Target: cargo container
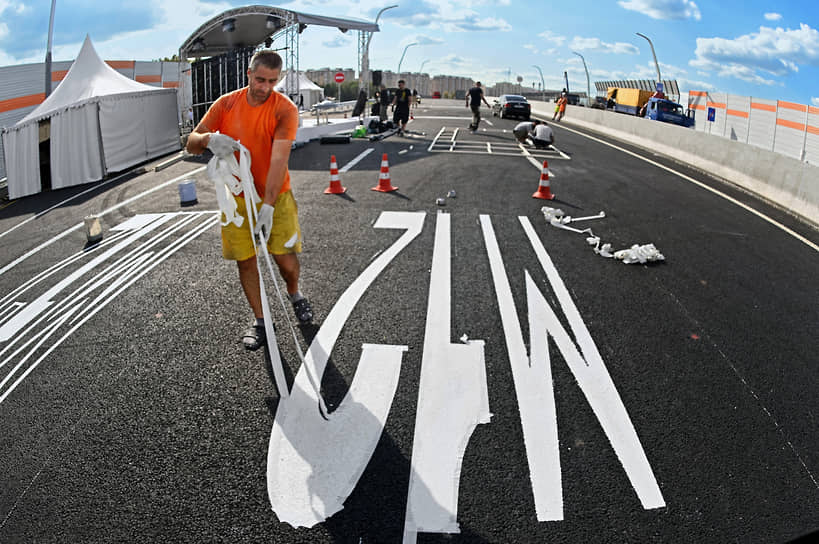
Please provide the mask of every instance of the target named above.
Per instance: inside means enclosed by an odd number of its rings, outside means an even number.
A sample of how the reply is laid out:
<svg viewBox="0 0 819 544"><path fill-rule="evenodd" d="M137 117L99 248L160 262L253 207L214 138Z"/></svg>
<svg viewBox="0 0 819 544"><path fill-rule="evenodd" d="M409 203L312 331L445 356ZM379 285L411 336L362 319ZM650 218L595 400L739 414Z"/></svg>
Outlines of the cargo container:
<svg viewBox="0 0 819 544"><path fill-rule="evenodd" d="M646 104L653 93L652 91L629 88L625 88L609 87L607 91L607 98L615 101L614 111L634 115L638 115L642 107Z"/></svg>

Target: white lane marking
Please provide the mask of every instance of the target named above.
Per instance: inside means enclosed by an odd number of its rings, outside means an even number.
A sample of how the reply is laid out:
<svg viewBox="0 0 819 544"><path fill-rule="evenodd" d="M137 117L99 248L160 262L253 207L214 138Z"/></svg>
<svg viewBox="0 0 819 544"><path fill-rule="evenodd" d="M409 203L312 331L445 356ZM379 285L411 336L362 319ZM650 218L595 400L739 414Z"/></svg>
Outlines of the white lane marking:
<svg viewBox="0 0 819 544"><path fill-rule="evenodd" d="M494 128L494 124L488 119L484 119L484 120L489 126L493 126Z"/></svg>
<svg viewBox="0 0 819 544"><path fill-rule="evenodd" d="M432 151L433 146L434 147L438 140L444 132L446 128L445 126L442 126L440 130L434 138L430 145L428 149L428 151Z"/></svg>
<svg viewBox="0 0 819 544"><path fill-rule="evenodd" d="M543 358L530 364L523 338L516 308L491 220L488 215L480 215L480 221L499 307L518 404L537 517L538 521L563 520L562 493L559 463L555 463L553 452L555 439L553 427L543 424L544 415L547 419L554 410L554 399L550 373L546 372ZM551 452L552 456L545 456L542 452Z"/></svg>
<svg viewBox="0 0 819 544"><path fill-rule="evenodd" d="M107 294L107 298L98 301L96 305L77 304L76 306L88 309L88 313L79 321L74 323L72 327L58 340L53 344L34 362L26 370L0 397L1 404L16 388L48 355L58 347L80 327L113 300L126 289L191 241L206 231L210 230L219 223L219 217L215 216L207 220L200 226L183 238L177 240L163 250L150 254L151 262L147 267L130 269L128 273L134 275L118 280L116 290Z"/></svg>
<svg viewBox="0 0 819 544"><path fill-rule="evenodd" d="M582 354L581 358L570 338L539 291L535 289L541 308L551 324L548 329L573 373L617 455L644 508L651 509L665 507L665 502L651 467L633 425L593 339L556 268L527 217L520 215L519 220L558 300ZM528 287L535 288L534 283L529 279Z"/></svg>
<svg viewBox="0 0 819 544"><path fill-rule="evenodd" d="M103 216L109 213L127 205L147 195L164 188L185 178L205 170L207 166L202 166L182 175L140 193L102 211L97 216ZM36 247L0 269L0 275L1 275L28 258L75 231L83 227L85 223L81 222Z"/></svg>
<svg viewBox="0 0 819 544"><path fill-rule="evenodd" d="M468 117L446 116L415 116L416 119L424 119L447 120L467 120L471 121L473 117Z"/></svg>
<svg viewBox="0 0 819 544"><path fill-rule="evenodd" d="M125 248L139 238L157 228L169 220L173 216L164 216L146 227L137 231L106 251L99 255L48 290L5 323L0 328L0 341L7 341L23 327L53 303L51 299L76 280L106 260L114 254Z"/></svg>
<svg viewBox="0 0 819 544"><path fill-rule="evenodd" d="M817 251L819 251L819 246L796 232L752 207L739 201L728 195L697 180L690 177L669 167L613 144L581 132L568 128L564 125L560 125L562 129L569 131L615 149L639 159L671 173L721 197L766 221L797 239Z"/></svg>
<svg viewBox="0 0 819 544"><path fill-rule="evenodd" d="M99 189L104 186L117 181L123 177L132 173L131 171L130 171L98 184L77 194L54 205L47 209L40 212L5 231L0 234L0 238L29 222L34 220L46 214L50 211L63 205L85 194Z"/></svg>
<svg viewBox="0 0 819 544"><path fill-rule="evenodd" d="M321 379L333 348L345 324L357 303L368 288L400 252L421 233L425 217L425 212L382 212L373 227L379 229L401 229L405 231L390 247L373 260L363 272L347 288L330 311L312 342L296 377L289 397L279 403L270 439L267 476L269 497L277 515L282 509L282 515L291 516L295 523L312 524L318 523L333 513L331 508L317 512L315 504L294 499L292 503L287 502L288 490L279 488L282 475L290 470L288 462L297 462L296 458L288 458L285 464L281 464L276 453L292 446L283 443L295 439L294 434L310 434L304 440L325 441L323 433L303 433L300 426L303 421L313 421L317 411L318 395L310 381L312 375ZM362 457L336 458L337 463L348 471L360 465ZM371 452L377 442L380 430L372 443L355 445ZM308 489L317 475L308 472L303 483ZM336 420L334 414L329 421L322 420L323 429L330 429ZM387 397L375 395L372 402L387 402ZM309 455L294 445L293 449L303 455ZM337 496L339 508L346 497ZM376 425L367 427L368 433L376 430ZM327 493L338 493L338 489L326 489ZM355 470L351 474L360 476L361 471ZM385 411L389 406L382 406ZM349 482L353 487L356 482Z"/></svg>
<svg viewBox="0 0 819 544"><path fill-rule="evenodd" d="M271 435L268 457L268 491L271 504L279 520L295 527L310 527L325 520L343 508L343 503L353 490L369 461L381 435L397 388L403 352L407 351L407 346L365 344L350 389L329 421L322 417L309 395L301 395L295 386L291 394L293 400L280 401Z"/></svg>
<svg viewBox="0 0 819 544"><path fill-rule="evenodd" d="M368 148L361 153L340 169L339 173L347 172L349 170L369 154L374 151L374 148Z"/></svg>
<svg viewBox="0 0 819 544"><path fill-rule="evenodd" d="M471 435L478 424L489 423L490 417L484 358L484 341L472 339L466 344L450 342L451 318L451 241L450 214L438 213L430 277L426 324L412 454L404 533L407 544L414 541L414 534L421 530L426 533L459 533L457 519L458 497L462 460Z"/></svg>
<svg viewBox="0 0 819 544"><path fill-rule="evenodd" d="M492 152L492 147L490 142L486 142L486 147L487 153L491 154Z"/></svg>

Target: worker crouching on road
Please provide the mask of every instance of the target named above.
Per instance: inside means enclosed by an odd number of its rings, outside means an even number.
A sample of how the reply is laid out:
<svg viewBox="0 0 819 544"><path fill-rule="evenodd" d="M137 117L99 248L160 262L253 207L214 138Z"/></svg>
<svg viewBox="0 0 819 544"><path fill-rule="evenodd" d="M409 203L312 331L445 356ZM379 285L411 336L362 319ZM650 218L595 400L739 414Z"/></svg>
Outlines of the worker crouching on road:
<svg viewBox="0 0 819 544"><path fill-rule="evenodd" d="M222 227L223 258L237 261L240 282L256 321L241 339L246 349L255 350L266 343L260 286L252 237L255 233L266 244L278 267L299 322L308 324L313 318L312 306L299 290L301 236L296 203L291 190L288 163L292 144L295 139L299 120L297 108L286 96L273 90L279 80L282 64L282 58L272 50L262 50L253 55L247 72L248 86L221 96L212 106L189 137L186 148L192 154L202 154L207 147L219 158L228 158L240 149L237 140L250 152L253 183L262 200L254 233L250 233L244 194L236 196L237 214L245 218L240 227L232 223Z"/></svg>
<svg viewBox="0 0 819 544"><path fill-rule="evenodd" d="M536 124L538 125L534 127L533 141L536 149L548 149L554 142L554 135L553 130L549 127L545 121Z"/></svg>
<svg viewBox="0 0 819 544"><path fill-rule="evenodd" d="M513 133L518 142L525 145L531 145L528 139L530 136L534 139L534 129L542 122L538 120L531 121L525 121L520 123L513 128Z"/></svg>

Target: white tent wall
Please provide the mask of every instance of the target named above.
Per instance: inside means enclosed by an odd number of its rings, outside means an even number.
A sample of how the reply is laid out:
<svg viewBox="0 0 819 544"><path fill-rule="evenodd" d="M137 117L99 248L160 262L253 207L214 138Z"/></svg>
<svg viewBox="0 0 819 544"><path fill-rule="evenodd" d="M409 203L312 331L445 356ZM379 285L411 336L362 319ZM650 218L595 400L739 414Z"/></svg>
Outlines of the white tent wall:
<svg viewBox="0 0 819 544"><path fill-rule="evenodd" d="M75 108L69 108L51 117L50 161L51 165L51 184L53 190L99 180L104 177L100 148L100 140L97 109L97 103L91 102Z"/></svg>
<svg viewBox="0 0 819 544"><path fill-rule="evenodd" d="M99 120L103 146L104 161L107 172L117 172L136 164L165 153L179 149L181 145L178 135L177 112L177 102L175 90L170 89L164 92L118 95L111 95L101 98L99 104Z"/></svg>
<svg viewBox="0 0 819 544"><path fill-rule="evenodd" d="M37 193L41 190L39 163L39 131L37 122L34 122L8 129L3 132L3 138L6 169L9 179L15 181L8 184L9 198L13 199Z"/></svg>

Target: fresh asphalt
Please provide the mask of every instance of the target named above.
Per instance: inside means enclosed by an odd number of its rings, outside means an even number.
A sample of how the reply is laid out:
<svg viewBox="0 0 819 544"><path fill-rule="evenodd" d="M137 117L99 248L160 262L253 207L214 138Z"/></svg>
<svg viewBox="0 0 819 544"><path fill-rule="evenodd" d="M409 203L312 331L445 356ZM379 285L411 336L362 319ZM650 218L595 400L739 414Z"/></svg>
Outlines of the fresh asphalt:
<svg viewBox="0 0 819 544"><path fill-rule="evenodd" d="M437 309L428 296L436 213L450 213L452 225L451 339L483 339L491 421L474 429L463 459L457 517L461 534L418 534L418 542L785 542L819 528L819 385L816 372L819 349L819 251L743 208L674 174L553 123L557 147L571 158L551 160L553 202L532 199L541 171L523 157L427 151L442 126L460 129L458 141L511 142L514 121L487 116L478 134L467 134L468 112L459 102L426 101L418 107L409 136L329 145L314 142L292 152L290 166L305 241L300 285L315 307L315 325L297 331L305 348L343 292L400 233L372 227L383 211L424 211L423 232L391 262L359 301L336 344L321 385L330 410L339 404L354 376L362 342L406 345L399 384L380 442L344 509L316 527L296 529L278 520L268 501L265 476L268 439L279 400L262 352L244 352L239 337L251 318L233 266L221 259L218 227L206 227L103 306L91 295L78 300L77 308L97 311L37 365L0 404L0 542L400 542L403 534L426 317ZM645 510L582 391L553 342L551 352L560 449L564 510L562 521L537 522L517 400L497 298L479 218L486 213L492 221L528 347L525 270L567 326L554 293L517 217L527 216L554 263L598 349L638 435L667 506ZM118 235L110 229L139 214L217 210L214 188L200 170L206 159L188 159L158 171L131 174L16 226L91 186L54 191L10 202L0 212L0 298L82 249L98 254L81 227L46 245L88 215L115 208L101 217L105 241ZM540 211L547 204L575 217L605 212L606 218L579 223L616 249L652 242L667 259L659 264L629 265L596 255L583 235L549 226ZM790 215L707 175L620 142L612 142L732 196L816 245L819 232ZM0 381L19 363L15 379L55 341L57 335L29 344L30 358L0 353ZM270 297L290 380L300 365L277 300ZM342 167L371 147L374 151L341 175L345 195L325 195L331 153ZM64 266L15 301L29 303L80 265ZM198 204L180 207L177 179L196 178ZM375 193L382 154L387 152L394 193ZM46 323L28 334L45 333Z"/></svg>

